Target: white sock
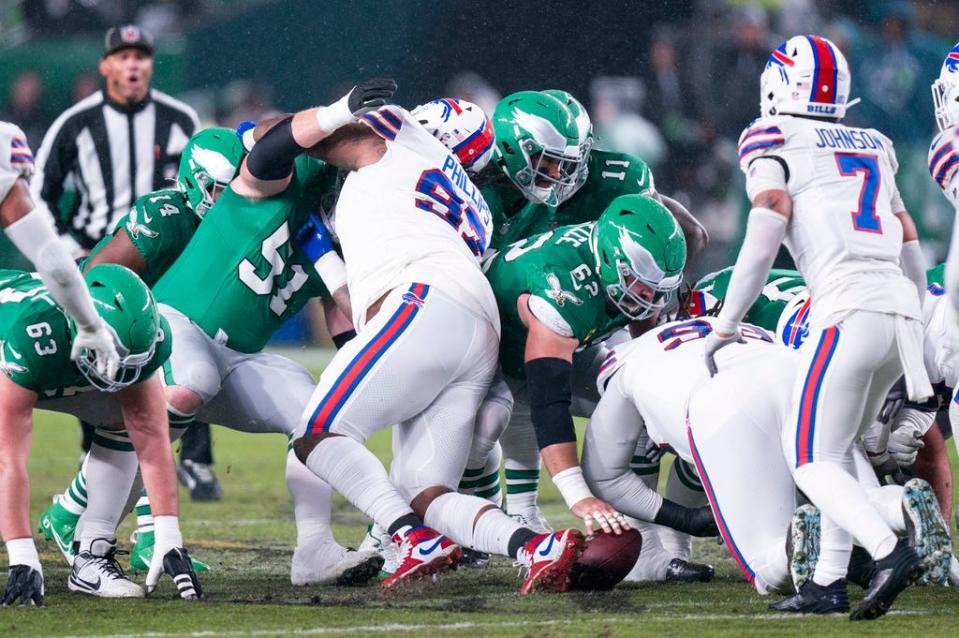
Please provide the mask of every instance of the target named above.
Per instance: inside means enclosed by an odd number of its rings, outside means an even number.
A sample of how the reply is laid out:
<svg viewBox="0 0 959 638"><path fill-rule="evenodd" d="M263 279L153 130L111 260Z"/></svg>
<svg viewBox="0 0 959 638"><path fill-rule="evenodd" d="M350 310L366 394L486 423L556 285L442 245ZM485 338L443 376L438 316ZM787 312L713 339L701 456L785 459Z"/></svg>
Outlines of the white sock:
<svg viewBox="0 0 959 638"><path fill-rule="evenodd" d="M144 490L142 490L135 506L137 529L138 533L148 533L154 531L154 522L148 496Z"/></svg>
<svg viewBox="0 0 959 638"><path fill-rule="evenodd" d="M866 493L870 501L880 514L888 526L897 534L906 534L906 524L902 504L903 488L896 485L887 485L876 488L867 488Z"/></svg>
<svg viewBox="0 0 959 638"><path fill-rule="evenodd" d="M506 483L506 511L510 514L521 514L537 505L538 487L540 475L540 454L532 424L525 419L514 419L506 429L500 440L504 459Z"/></svg>
<svg viewBox="0 0 959 638"><path fill-rule="evenodd" d="M642 547L640 555L636 563L624 580L631 582L648 581L662 581L665 577L668 564L674 557L665 550L660 542L659 533L662 527L641 521L631 517L626 517L628 524L642 534Z"/></svg>
<svg viewBox="0 0 959 638"><path fill-rule="evenodd" d="M500 480L500 467L502 456L500 444L496 443L484 460L475 465L468 464L464 471L463 478L459 486L459 492L464 494L477 496L485 499L498 507L502 507L502 492Z"/></svg>
<svg viewBox="0 0 959 638"><path fill-rule="evenodd" d="M491 508L477 519L477 515L485 508L490 508L490 503L484 499L452 492L441 495L433 500L427 509L424 520L426 525L439 531L461 545L485 552L508 556L508 542L513 533L521 528L516 522L499 509Z"/></svg>
<svg viewBox="0 0 959 638"><path fill-rule="evenodd" d="M819 558L814 572L813 581L820 586L826 586L841 578L845 579L852 550L853 537L821 511L821 529Z"/></svg>
<svg viewBox="0 0 959 638"><path fill-rule="evenodd" d="M78 524L78 536L82 549L89 549L90 542L97 538L113 538L128 499L138 468L137 459L125 431L105 431L97 428L85 465L88 489L88 505Z"/></svg>
<svg viewBox="0 0 959 638"><path fill-rule="evenodd" d="M85 455L80 469L66 490L62 493L58 502L63 507L68 511L79 516L86 510L88 499L86 483L86 467L89 454Z"/></svg>
<svg viewBox="0 0 959 638"><path fill-rule="evenodd" d="M858 481L839 464L821 461L814 461L794 470L793 474L797 485L820 510L823 516L827 516L849 533L877 560L889 554L897 542L895 535L868 499L865 491Z"/></svg>
<svg viewBox="0 0 959 638"><path fill-rule="evenodd" d="M292 498L297 531L297 545L303 544L308 541L318 543L325 541L334 542L330 526L332 490L329 485L312 472L297 459L292 449L289 449L287 457L285 478L287 486Z"/></svg>
<svg viewBox="0 0 959 638"><path fill-rule="evenodd" d="M320 441L307 458L306 466L369 517L387 527L402 517L412 514L412 510L391 483L381 462L360 443L345 436L331 436Z"/></svg>

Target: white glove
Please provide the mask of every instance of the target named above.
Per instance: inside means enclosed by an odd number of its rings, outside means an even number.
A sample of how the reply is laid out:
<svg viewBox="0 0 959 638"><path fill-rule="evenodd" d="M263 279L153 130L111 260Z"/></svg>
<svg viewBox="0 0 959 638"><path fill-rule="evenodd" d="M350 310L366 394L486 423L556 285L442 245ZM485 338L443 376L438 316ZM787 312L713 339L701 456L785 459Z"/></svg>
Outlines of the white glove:
<svg viewBox="0 0 959 638"><path fill-rule="evenodd" d="M889 436L887 447L890 454L901 467L909 467L914 464L919 450L926 447L922 439L936 417L933 412L926 412L907 407L902 410L896 419L895 428Z"/></svg>
<svg viewBox="0 0 959 638"><path fill-rule="evenodd" d="M114 379L118 370L120 359L117 351L114 334L101 317L93 327L79 327L71 349L71 359L75 361L79 358L84 349L92 351L95 356L96 369L102 375L109 379Z"/></svg>
<svg viewBox="0 0 959 638"><path fill-rule="evenodd" d="M734 343L746 343L738 328L733 334L727 337L722 337L714 330L709 333L706 337L704 346L705 350L704 355L705 364L711 376L714 376L718 371L714 358L714 355L721 349Z"/></svg>

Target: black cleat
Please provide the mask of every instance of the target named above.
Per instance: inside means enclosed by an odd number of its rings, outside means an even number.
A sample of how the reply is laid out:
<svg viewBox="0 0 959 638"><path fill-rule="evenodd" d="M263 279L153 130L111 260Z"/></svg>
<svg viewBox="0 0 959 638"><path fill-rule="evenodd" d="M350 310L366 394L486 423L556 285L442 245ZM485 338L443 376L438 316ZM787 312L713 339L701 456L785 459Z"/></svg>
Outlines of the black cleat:
<svg viewBox="0 0 959 638"><path fill-rule="evenodd" d="M875 563L876 570L862 601L850 616L851 620L869 620L877 618L885 614L901 591L911 584L915 583L922 573L922 563L917 553L911 548L906 540L900 538L891 554Z"/></svg>
<svg viewBox="0 0 959 638"><path fill-rule="evenodd" d="M705 564L694 563L678 558L674 558L667 566L665 582L682 582L686 583L699 582L710 582L714 575L714 569L711 565Z"/></svg>
<svg viewBox="0 0 959 638"><path fill-rule="evenodd" d="M485 568L489 566L491 562L491 557L489 553L463 547L463 556L459 563L459 566L470 568Z"/></svg>
<svg viewBox="0 0 959 638"><path fill-rule="evenodd" d="M871 580L875 574L876 568L875 563L872 558L865 549L857 545L854 545L847 570L847 580L865 589L867 589Z"/></svg>
<svg viewBox="0 0 959 638"><path fill-rule="evenodd" d="M796 594L782 600L769 604L770 610L789 613L804 613L819 614L844 613L849 611L849 604L846 581L841 578L826 586L822 586L809 579Z"/></svg>
<svg viewBox="0 0 959 638"><path fill-rule="evenodd" d="M217 501L222 499L222 488L210 465L186 459L181 461L177 468L177 476L181 484L189 489L192 501Z"/></svg>

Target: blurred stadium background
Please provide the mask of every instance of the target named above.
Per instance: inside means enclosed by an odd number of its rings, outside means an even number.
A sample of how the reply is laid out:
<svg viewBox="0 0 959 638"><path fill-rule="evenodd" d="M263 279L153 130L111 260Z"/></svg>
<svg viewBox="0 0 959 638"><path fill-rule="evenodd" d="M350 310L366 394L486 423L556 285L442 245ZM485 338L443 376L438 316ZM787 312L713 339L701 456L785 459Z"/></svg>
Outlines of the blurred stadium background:
<svg viewBox="0 0 959 638"><path fill-rule="evenodd" d="M153 86L183 99L199 111L203 124L233 126L242 121L328 102L342 94L352 80L378 76L395 77L399 83L398 102L408 107L444 95L467 98L491 112L499 97L521 89L564 88L586 104L593 118L598 147L638 154L653 167L658 189L684 202L706 225L713 241L693 275L730 265L738 249L746 206L735 145L740 131L758 114L759 77L770 50L790 35L816 32L832 39L845 52L853 72L852 96L863 99L847 116L847 123L876 127L894 139L900 160L899 187L919 226L930 261L944 258L954 213L926 173L927 148L935 129L929 85L959 32L959 2L948 0L654 0L470 2L463 0L8 0L0 3L0 117L23 127L35 152L47 127L61 111L101 86L96 69L106 28L131 21L152 32L158 45ZM276 337L291 345L323 340L323 330L307 308ZM21 267L23 260L3 237L0 247L0 267Z"/></svg>

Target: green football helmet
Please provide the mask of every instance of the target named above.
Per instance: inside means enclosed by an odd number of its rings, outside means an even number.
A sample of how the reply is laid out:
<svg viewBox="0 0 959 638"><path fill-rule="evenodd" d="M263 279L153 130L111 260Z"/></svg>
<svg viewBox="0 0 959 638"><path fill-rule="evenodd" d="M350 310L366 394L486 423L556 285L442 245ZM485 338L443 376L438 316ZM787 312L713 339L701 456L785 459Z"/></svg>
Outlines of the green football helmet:
<svg viewBox="0 0 959 638"><path fill-rule="evenodd" d="M115 341L120 358L120 365L115 377L111 379L97 370L95 355L85 348L75 364L91 384L102 391L115 392L138 382L142 370L150 361L154 355L157 343L163 336L161 321L153 295L144 282L132 270L117 264L98 264L91 268L84 277L98 313L114 334ZM71 328L75 332L76 328L71 319Z"/></svg>
<svg viewBox="0 0 959 638"><path fill-rule="evenodd" d="M506 96L498 103L493 116L493 123L496 141L493 160L528 200L554 206L563 202L571 193L584 159L581 151L579 130L574 116L566 104L552 96L538 91L523 91Z"/></svg>
<svg viewBox="0 0 959 638"><path fill-rule="evenodd" d="M662 204L641 194L622 195L613 200L594 225L590 237L590 245L596 261L596 268L608 298L623 314L632 319L643 319L663 310L679 289L686 260L686 243L682 232L672 215Z"/></svg>
<svg viewBox="0 0 959 638"><path fill-rule="evenodd" d="M228 186L238 172L245 150L240 140L232 129L220 127L213 127L198 132L189 140L181 156L177 179L177 188L185 194L194 213L201 219L214 204L217 194Z"/></svg>
<svg viewBox="0 0 959 638"><path fill-rule="evenodd" d="M576 182L568 196L564 200L573 196L585 183L588 177L588 161L594 141L593 128L589 114L580 102L568 92L560 89L550 89L542 91L542 93L553 96L565 104L576 120L579 131L580 150L582 161L577 175Z"/></svg>

